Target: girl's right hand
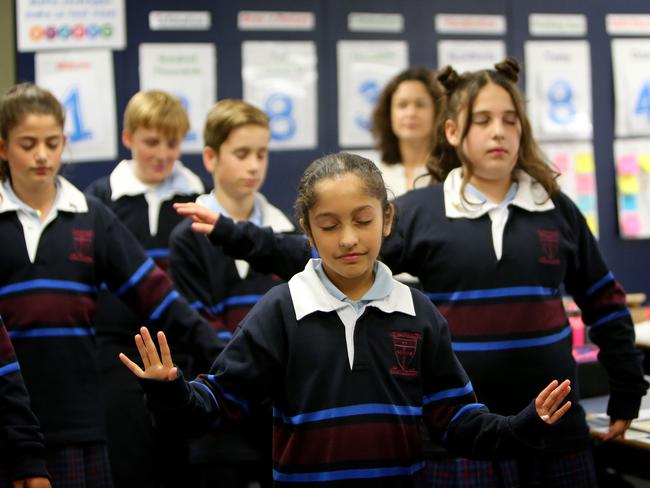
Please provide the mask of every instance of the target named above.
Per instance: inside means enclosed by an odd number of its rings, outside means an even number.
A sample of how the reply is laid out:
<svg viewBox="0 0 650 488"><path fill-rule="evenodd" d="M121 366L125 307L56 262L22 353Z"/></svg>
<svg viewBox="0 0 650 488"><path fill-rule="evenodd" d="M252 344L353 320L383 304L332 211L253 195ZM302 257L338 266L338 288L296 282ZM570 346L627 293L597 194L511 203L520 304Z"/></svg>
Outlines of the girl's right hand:
<svg viewBox="0 0 650 488"><path fill-rule="evenodd" d="M160 351L160 356L147 327L141 327L140 334L135 335L135 342L141 357L144 366L144 370L138 365L129 359L125 354L121 353L119 355L120 360L139 378L166 381L174 381L177 377L177 369L174 365L171 356L170 350L164 334L161 330L157 334Z"/></svg>
<svg viewBox="0 0 650 488"><path fill-rule="evenodd" d="M29 478L20 480L13 481L12 486L14 488L51 488L51 484L49 479L44 477L37 477L33 478Z"/></svg>
<svg viewBox="0 0 650 488"><path fill-rule="evenodd" d="M185 203L174 203L174 208L178 214L192 219L192 229L195 231L206 235L211 233L220 216L220 213L212 211L193 202L189 202Z"/></svg>

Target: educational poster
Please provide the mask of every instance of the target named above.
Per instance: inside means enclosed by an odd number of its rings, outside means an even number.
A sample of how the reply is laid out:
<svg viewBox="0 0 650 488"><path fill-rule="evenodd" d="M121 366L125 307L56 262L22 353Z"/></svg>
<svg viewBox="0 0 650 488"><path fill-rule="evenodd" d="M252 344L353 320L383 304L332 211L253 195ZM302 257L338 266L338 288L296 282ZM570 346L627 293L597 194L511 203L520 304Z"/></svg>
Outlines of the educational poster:
<svg viewBox="0 0 650 488"><path fill-rule="evenodd" d="M314 149L317 145L317 57L315 43L310 41L283 41L277 42L255 41L245 41L242 45L242 64L243 98L266 112L270 119L271 135L270 148L276 150Z"/></svg>
<svg viewBox="0 0 650 488"><path fill-rule="evenodd" d="M619 226L621 237L631 239L650 239L650 139L642 139L614 140L614 158L616 171Z"/></svg>
<svg viewBox="0 0 650 488"><path fill-rule="evenodd" d="M202 134L206 115L208 111L216 101L216 50L214 45L209 43L183 44L144 43L139 45L139 66L140 90L157 89L166 91L178 96L187 111L190 122L190 128L182 144L182 152L201 154L203 147Z"/></svg>
<svg viewBox="0 0 650 488"><path fill-rule="evenodd" d="M598 237L598 216L597 193L594 152L592 142L571 142L569 143L542 143L540 146L549 163L562 175L558 179L561 190L574 201L584 216L593 234Z"/></svg>
<svg viewBox="0 0 650 488"><path fill-rule="evenodd" d="M617 137L650 135L650 39L613 39L612 44L612 61L615 96L615 133Z"/></svg>
<svg viewBox="0 0 650 488"><path fill-rule="evenodd" d="M17 47L19 52L38 51L49 49L76 49L101 48L124 49L126 44L125 13L125 0L17 0L15 4L16 8L16 21Z"/></svg>
<svg viewBox="0 0 650 488"><path fill-rule="evenodd" d="M469 71L474 71L482 69L493 69L494 65L504 60L506 56L505 42L498 40L470 41L456 40L442 40L437 43L438 63L438 70L450 65L460 74Z"/></svg>
<svg viewBox="0 0 650 488"><path fill-rule="evenodd" d="M404 41L338 41L337 46L338 76L338 136L339 146L344 148L355 147L373 147L373 138L371 133L372 113L384 86L388 80L408 66L408 44Z"/></svg>
<svg viewBox="0 0 650 488"><path fill-rule="evenodd" d="M99 160L114 160L117 156L117 132L115 95L112 52L106 50L73 50L67 51L38 52L35 56L35 83L50 90L59 99L66 111L66 119L65 132L68 138L66 150L63 157L63 162L85 162Z"/></svg>
<svg viewBox="0 0 650 488"><path fill-rule="evenodd" d="M533 130L538 140L583 140L592 138L592 103L590 49L587 41L577 40L573 41L529 41L525 43L526 77L526 97L528 101L528 111Z"/></svg>

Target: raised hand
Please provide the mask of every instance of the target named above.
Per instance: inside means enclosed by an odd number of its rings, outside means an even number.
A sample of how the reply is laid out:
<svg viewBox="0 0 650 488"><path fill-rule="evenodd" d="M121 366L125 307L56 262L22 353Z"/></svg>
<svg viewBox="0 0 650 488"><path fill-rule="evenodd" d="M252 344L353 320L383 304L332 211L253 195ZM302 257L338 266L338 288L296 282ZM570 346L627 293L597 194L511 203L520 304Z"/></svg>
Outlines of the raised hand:
<svg viewBox="0 0 650 488"><path fill-rule="evenodd" d="M125 354L121 353L119 355L120 360L139 378L167 381L174 381L177 377L177 369L173 364L169 347L163 332L159 331L157 334L158 341L160 348L160 356L150 333L146 327L141 327L140 334L135 335L135 342L144 366L144 371L140 366L129 359Z"/></svg>
<svg viewBox="0 0 650 488"><path fill-rule="evenodd" d="M560 407L561 404L571 390L570 381L566 380L559 385L557 380L553 380L537 397L535 401L535 406L538 414L542 420L548 424L553 424L562 417L571 406L570 400Z"/></svg>
<svg viewBox="0 0 650 488"><path fill-rule="evenodd" d="M178 214L192 219L192 229L196 232L208 235L207 234L211 233L220 216L220 214L192 202L186 203L174 203L174 208Z"/></svg>
<svg viewBox="0 0 650 488"><path fill-rule="evenodd" d="M12 488L51 488L51 484L49 479L44 477L36 477L34 478L30 478L19 480L13 481Z"/></svg>

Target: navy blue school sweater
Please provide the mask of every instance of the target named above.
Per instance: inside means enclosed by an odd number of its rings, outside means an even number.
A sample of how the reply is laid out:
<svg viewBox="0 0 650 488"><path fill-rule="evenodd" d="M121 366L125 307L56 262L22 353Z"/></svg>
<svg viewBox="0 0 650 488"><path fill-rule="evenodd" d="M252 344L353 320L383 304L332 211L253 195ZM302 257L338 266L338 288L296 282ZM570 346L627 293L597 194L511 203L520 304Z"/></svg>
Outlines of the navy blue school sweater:
<svg viewBox="0 0 650 488"><path fill-rule="evenodd" d="M25 387L18 362L10 338L0 316L0 455L10 470L11 480L23 479L36 476L47 477L48 475L45 463L45 451L43 437L39 428L38 420L30 408L29 396Z"/></svg>
<svg viewBox="0 0 650 488"><path fill-rule="evenodd" d="M170 190L168 198L161 202L157 215L157 232L152 234L150 230L149 205L143 192L145 188L138 188L143 185L135 180L132 170L126 166L132 161L121 161L109 176L98 179L86 188L85 193L97 198L110 208L135 237L148 254L161 269L168 271L170 258L169 239L172 231L176 225L184 219L173 208L173 204L193 201L203 190L203 186L198 177L182 166L171 175L178 183ZM108 340L132 345L131 328L138 324L139 318L125 304L106 291L100 291L95 318L95 325L100 335Z"/></svg>
<svg viewBox="0 0 650 488"><path fill-rule="evenodd" d="M507 418L491 414L475 400L471 384L452 351L445 321L426 297L419 292L395 281L393 290L386 298L370 302L355 322L352 367L347 353L346 330L336 310L345 305L329 295L310 262L304 272L269 291L246 317L237 333L215 362L210 373L188 383L180 378L173 382L142 380L149 405L161 426L197 435L228 421L243 420L270 397L274 406L273 447L273 477L275 486L415 486L415 478L423 466L419 420L424 418L432 437L470 456L504 455L540 448L542 434L551 428L540 420L531 401L518 415Z"/></svg>
<svg viewBox="0 0 650 488"><path fill-rule="evenodd" d="M561 193L552 199L553 210L533 212L511 205L504 232L502 257L497 261L492 243L491 222L488 214L476 219L446 217L443 184L407 192L395 201L397 212L393 233L384 242L381 257L394 273L407 272L418 277L425 292L448 321L454 350L472 380L478 399L493 411L506 415L520 410L534 394L555 378L576 380L576 365L572 355L571 332L562 302L562 291L572 295L581 310L591 338L600 348L599 360L607 370L611 396L607 412L614 419L630 419L637 416L641 398L648 387L642 374L641 354L634 346L634 329L625 301L625 293L607 267L581 213L569 198ZM258 269L275 272L288 280L308 260L311 252L307 243L294 236L278 236L249 224L220 219L209 237L232 255L246 259ZM577 404L550 435L546 449L553 452L577 451L587 446L590 440L582 408ZM571 396L576 401L578 388L574 386Z"/></svg>
<svg viewBox="0 0 650 488"><path fill-rule="evenodd" d="M169 278L144 252L135 239L114 214L95 198L85 196L70 184L65 182L68 205L58 210L58 216L45 227L41 235L34 263L30 261L25 245L22 226L9 201L3 197L0 211L0 234L3 238L3 251L0 255L0 310L21 363L21 370L32 401L32 407L39 419L47 445L57 445L104 440L104 423L95 345L95 329L92 322L99 287L104 283L139 315L140 322L166 331L175 343L182 344L198 358L214 358L220 349L220 343L210 328L175 290ZM138 331L132 328L131 335Z"/></svg>

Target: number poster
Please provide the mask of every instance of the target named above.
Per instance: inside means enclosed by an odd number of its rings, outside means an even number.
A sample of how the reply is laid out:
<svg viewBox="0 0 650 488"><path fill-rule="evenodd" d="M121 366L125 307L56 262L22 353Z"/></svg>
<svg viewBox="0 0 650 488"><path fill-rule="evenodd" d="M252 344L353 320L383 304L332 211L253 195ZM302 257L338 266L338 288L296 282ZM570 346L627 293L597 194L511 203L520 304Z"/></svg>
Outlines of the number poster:
<svg viewBox="0 0 650 488"><path fill-rule="evenodd" d="M621 237L632 239L650 238L650 139L632 139L622 140L614 140L614 158L616 171L618 212L619 226Z"/></svg>
<svg viewBox="0 0 650 488"><path fill-rule="evenodd" d="M337 46L338 74L338 139L340 147L370 147L374 145L371 130L373 109L386 82L408 66L408 44L404 41L338 41Z"/></svg>
<svg viewBox="0 0 650 488"><path fill-rule="evenodd" d="M287 41L277 42L255 41L245 41L242 45L242 63L243 99L264 110L270 119L271 137L270 149L311 149L317 147L317 59L315 43L310 41Z"/></svg>
<svg viewBox="0 0 650 488"><path fill-rule="evenodd" d="M592 103L590 49L587 41L578 40L574 41L528 41L525 45L526 75L526 96L529 101L529 115L534 134L538 140L583 140L592 138Z"/></svg>
<svg viewBox="0 0 650 488"><path fill-rule="evenodd" d="M612 44L612 62L614 79L615 99L615 132L617 137L650 135L650 39L613 39Z"/></svg>
<svg viewBox="0 0 650 488"><path fill-rule="evenodd" d="M216 100L216 53L214 44L205 43L187 44L144 43L139 46L139 60L140 90L159 89L172 93L180 99L184 106L190 120L190 129L186 135L182 145L182 152L200 154L203 149L202 133L207 112Z"/></svg>
<svg viewBox="0 0 650 488"><path fill-rule="evenodd" d="M112 53L107 50L72 50L66 51L37 52L35 56L35 80L37 84L50 90L59 99L66 111L66 119L65 132L68 139L64 162L85 162L99 160L114 160L117 156L117 133L115 96Z"/></svg>

